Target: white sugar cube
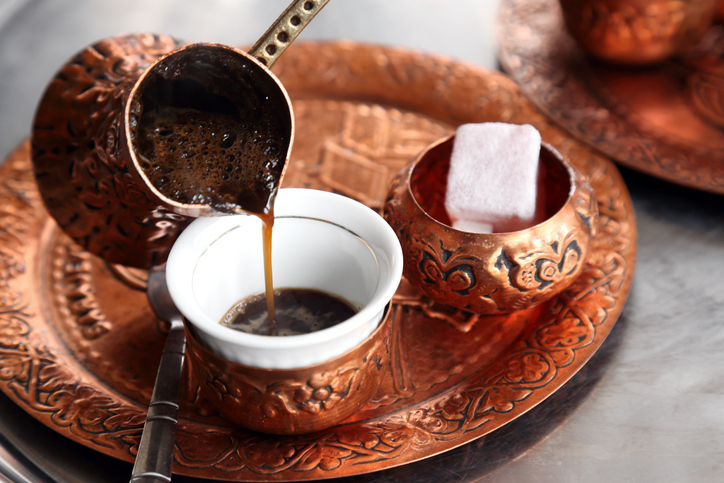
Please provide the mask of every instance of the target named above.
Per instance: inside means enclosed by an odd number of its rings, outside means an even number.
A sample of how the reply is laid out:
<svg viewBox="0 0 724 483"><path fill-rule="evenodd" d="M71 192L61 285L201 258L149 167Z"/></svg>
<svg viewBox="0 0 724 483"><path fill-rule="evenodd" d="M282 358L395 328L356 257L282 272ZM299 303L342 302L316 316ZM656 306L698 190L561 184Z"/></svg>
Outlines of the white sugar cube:
<svg viewBox="0 0 724 483"><path fill-rule="evenodd" d="M495 227L490 223L479 221L462 219L458 219L453 223L453 227L457 229L457 230L475 233L493 233Z"/></svg>
<svg viewBox="0 0 724 483"><path fill-rule="evenodd" d="M484 233L490 228L496 232L506 232L520 230L533 225L538 219L536 211L537 204L538 170L541 142L541 135L532 125L518 125L503 123L462 124L457 130L450 161L445 206L455 229Z"/></svg>

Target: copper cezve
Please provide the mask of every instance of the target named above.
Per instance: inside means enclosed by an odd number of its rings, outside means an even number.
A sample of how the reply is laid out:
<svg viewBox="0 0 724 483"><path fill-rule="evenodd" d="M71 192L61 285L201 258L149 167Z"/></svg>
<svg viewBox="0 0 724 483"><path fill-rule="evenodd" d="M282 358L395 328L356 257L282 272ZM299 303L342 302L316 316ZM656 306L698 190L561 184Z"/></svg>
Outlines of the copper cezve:
<svg viewBox="0 0 724 483"><path fill-rule="evenodd" d="M281 166L276 171L279 185L291 147L294 129L290 101L281 83L259 60L240 50L219 44L183 44L171 37L146 34L139 36L124 36L103 40L85 49L63 66L50 83L37 109L32 135L34 173L46 207L62 229L85 249L111 263L143 268L164 262L173 242L192 217L215 214L215 210L208 204L166 196L152 184L139 159L138 141L139 113L146 93L155 85L193 79L197 73L211 74L210 88L228 91L215 93L222 97L248 99L253 108L260 108L268 96L286 131L278 141ZM190 169L203 176L202 161L198 155ZM199 149L205 140L192 131L190 137L196 136ZM222 82L227 76L234 76L234 82Z"/></svg>

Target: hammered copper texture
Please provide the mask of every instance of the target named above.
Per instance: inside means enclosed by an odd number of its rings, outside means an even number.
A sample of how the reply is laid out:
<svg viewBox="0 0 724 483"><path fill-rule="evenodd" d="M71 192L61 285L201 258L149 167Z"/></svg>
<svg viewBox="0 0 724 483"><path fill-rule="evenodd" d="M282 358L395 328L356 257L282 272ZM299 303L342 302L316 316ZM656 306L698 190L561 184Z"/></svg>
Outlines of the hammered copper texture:
<svg viewBox="0 0 724 483"><path fill-rule="evenodd" d="M210 409L190 376L182 398L174 467L178 474L237 481L304 480L358 474L413 462L464 444L508 423L547 398L584 365L614 326L630 289L636 255L636 229L631 200L614 164L572 139L537 112L508 77L443 58L387 48L346 43L308 44L293 45L276 67L293 100L298 130L285 184L335 190L381 208L390 178L415 154L462 122L494 121L531 123L583 173L595 191L599 208L598 231L581 276L566 292L539 307L506 315L479 316L432 303L403 281L390 311L395 325L386 375L374 399L363 410L338 427L306 436L268 436L233 428ZM29 145L24 143L4 162L0 178L0 388L24 410L57 432L105 454L132 462L137 449L156 366L164 337L141 292L124 284L99 260L74 246L44 210L31 173Z"/></svg>
<svg viewBox="0 0 724 483"><path fill-rule="evenodd" d="M212 405L229 420L245 428L270 434L303 434L327 429L343 421L359 411L372 399L384 376L384 372L389 363L390 343L392 328L390 313L386 309L386 314L376 329L368 338L351 350L330 360L308 367L284 370L273 370L248 366L228 361L205 348L196 339L192 331L187 329L189 362L199 383L201 391Z"/></svg>
<svg viewBox="0 0 724 483"><path fill-rule="evenodd" d="M402 245L405 263L403 274L410 284L435 302L482 314L506 313L529 308L549 300L566 288L578 278L585 264L590 242L595 236L597 225L597 207L593 190L583 177L551 147L544 143L540 151L540 171L545 174L544 192L546 220L523 230L505 233L472 233L453 229L443 208L450 158L454 142L454 135L432 145L406 165L393 180L384 209L384 216L397 235Z"/></svg>
<svg viewBox="0 0 724 483"><path fill-rule="evenodd" d="M33 167L40 193L47 209L62 229L81 247L111 263L145 269L165 262L171 247L178 235L194 217L219 215L209 204L179 201L165 190L159 190L143 167L136 149L137 124L142 117L143 95L152 85L161 81L194 76L194 65L203 65L204 75L221 83L214 89L246 89L245 100L257 99L243 108L248 112L276 109L273 117L280 122L278 171L275 175L280 183L288 158L294 131L293 115L286 92L269 70L243 51L223 44L204 43L182 44L167 35L142 34L120 36L102 40L82 50L62 67L50 82L37 107L31 139ZM223 79L233 74L238 82L223 87ZM179 155L187 160L198 159L192 150ZM261 108L260 100L270 103L265 110ZM252 212L258 208L244 206Z"/></svg>
<svg viewBox="0 0 724 483"><path fill-rule="evenodd" d="M700 113L696 106L701 103L713 110L712 118L724 105L724 89L711 88L717 84L708 81L704 89L697 88L697 76L711 73L701 68L699 62L708 56L717 57L722 48L722 26L716 24L698 47L686 55L652 67L633 69L598 62L585 55L564 29L560 6L556 0L503 0L499 11L498 40L501 64L531 100L543 111L574 136L594 146L624 165L677 184L717 193L724 193L724 130L707 120L707 113ZM692 102L692 95L700 98ZM690 90L688 83L696 84ZM721 78L721 70L716 75Z"/></svg>
<svg viewBox="0 0 724 483"><path fill-rule="evenodd" d="M35 116L32 137L34 171L46 208L64 230L82 247L114 263L144 267L166 258L170 243L191 220L162 207L149 196L148 191L131 173L132 163L124 156L122 147L123 109L131 89L142 73L161 56L182 44L170 37L145 34L106 39L86 48L60 69L48 86L40 102Z"/></svg>

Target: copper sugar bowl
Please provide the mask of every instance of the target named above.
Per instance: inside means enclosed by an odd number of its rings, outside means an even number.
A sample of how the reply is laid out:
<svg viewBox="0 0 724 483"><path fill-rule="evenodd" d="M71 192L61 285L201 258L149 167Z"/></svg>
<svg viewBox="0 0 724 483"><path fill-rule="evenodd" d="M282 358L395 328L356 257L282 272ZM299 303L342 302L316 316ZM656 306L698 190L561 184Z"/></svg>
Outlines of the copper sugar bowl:
<svg viewBox="0 0 724 483"><path fill-rule="evenodd" d="M565 24L567 29L585 51L598 58L621 64L652 64L665 59L695 45L704 35L712 24L716 13L720 5L720 0L689 0L683 1L661 0L560 0Z"/></svg>
<svg viewBox="0 0 724 483"><path fill-rule="evenodd" d="M304 434L330 428L344 421L363 408L373 397L384 377L390 356L391 335L394 322L389 304L377 328L364 341L345 353L330 360L302 368L286 369L269 369L249 366L227 360L205 348L193 334L193 326L186 324L188 358L195 381L206 398L226 419L243 427L264 433L279 434Z"/></svg>
<svg viewBox="0 0 724 483"><path fill-rule="evenodd" d="M486 314L505 313L532 307L550 299L570 285L583 270L590 243L596 232L598 210L593 190L584 178L553 148L545 143L541 146L539 167L544 173L544 194L547 220L520 231L484 234L461 231L453 228L444 206L447 177L454 139L454 135L434 143L404 167L393 180L384 209L384 215L400 239L404 255L404 275L411 284L434 301L475 313Z"/></svg>
<svg viewBox="0 0 724 483"><path fill-rule="evenodd" d="M147 88L156 81L190 75L190 70L201 68L219 78L236 75L250 96L275 98L288 107L278 115L286 118L290 134L282 148L288 162L293 136L293 117L288 96L278 79L257 59L238 49L218 44L183 44L169 36L143 34L124 36L103 40L84 49L65 64L50 82L37 108L32 131L32 163L38 187L47 209L63 230L85 249L111 263L141 268L146 268L164 262L173 243L182 229L195 217L215 214L209 206L176 202L164 196L149 182L136 157L133 129L138 120L139 101Z"/></svg>

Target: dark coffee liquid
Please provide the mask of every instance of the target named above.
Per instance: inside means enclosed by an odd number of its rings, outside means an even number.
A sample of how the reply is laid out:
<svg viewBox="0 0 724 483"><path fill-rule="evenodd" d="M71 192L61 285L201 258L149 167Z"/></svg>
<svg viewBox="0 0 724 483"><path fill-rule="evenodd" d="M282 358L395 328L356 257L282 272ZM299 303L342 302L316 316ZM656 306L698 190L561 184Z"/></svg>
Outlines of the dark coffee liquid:
<svg viewBox="0 0 724 483"><path fill-rule="evenodd" d="M180 203L207 205L219 211L230 213L240 210L255 214L263 214L269 211L281 177L291 136L291 120L286 99L279 89L270 85L267 74L249 60L216 59L218 65L207 65L214 58L208 59L201 53L195 53L194 61L177 65L175 74L159 68L159 74L150 76L140 101L132 105L137 122L134 134L134 145L141 168L153 186L166 197Z"/></svg>
<svg viewBox="0 0 724 483"><path fill-rule="evenodd" d="M148 74L141 87L142 96L131 101L132 142L141 168L152 185L164 196L179 203L206 205L226 214L242 211L259 216L263 221L264 253L268 312L274 320L274 305L271 270L271 233L274 220L273 203L283 171L291 135L291 117L286 97L261 67L235 53L217 47L184 51L161 62Z"/></svg>
<svg viewBox="0 0 724 483"><path fill-rule="evenodd" d="M241 122L236 115L206 112L172 107L163 107L142 118L138 147L150 156L141 156L141 166L152 184L166 197L182 203L209 205L220 212L233 212L239 208L252 213L263 213L272 195L276 190L287 151L282 152L279 126L263 123L253 128L248 122Z"/></svg>
<svg viewBox="0 0 724 483"><path fill-rule="evenodd" d="M274 297L276 316L273 322L269 320L264 294L259 294L243 300L230 309L222 319L221 324L240 331L259 335L284 336L305 334L329 328L353 316L357 311L350 303L336 296L321 291L306 289L283 289L275 292Z"/></svg>

